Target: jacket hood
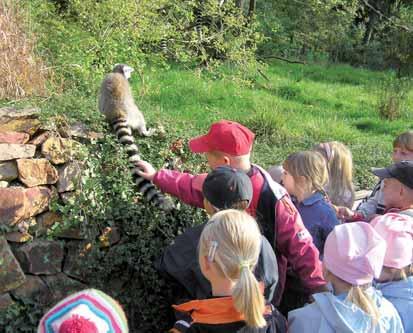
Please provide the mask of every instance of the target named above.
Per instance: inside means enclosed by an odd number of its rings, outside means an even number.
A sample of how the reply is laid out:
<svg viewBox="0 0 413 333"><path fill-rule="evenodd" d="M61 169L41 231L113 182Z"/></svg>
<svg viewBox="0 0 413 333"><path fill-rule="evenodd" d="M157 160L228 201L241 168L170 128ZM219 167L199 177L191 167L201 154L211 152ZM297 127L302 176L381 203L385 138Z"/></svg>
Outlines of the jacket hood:
<svg viewBox="0 0 413 333"><path fill-rule="evenodd" d="M371 325L372 327L372 320L371 316L352 303L345 300L348 294L343 294L336 296L329 292L324 292L313 295L316 303L322 313L323 317L336 332L347 333L353 333L372 332ZM367 291L375 302L377 307L380 307L382 299L373 288L369 288Z"/></svg>
<svg viewBox="0 0 413 333"><path fill-rule="evenodd" d="M396 281L384 283L375 283L375 288L382 292L383 296L387 298L398 298L407 300L411 301L413 298L413 275L404 280Z"/></svg>

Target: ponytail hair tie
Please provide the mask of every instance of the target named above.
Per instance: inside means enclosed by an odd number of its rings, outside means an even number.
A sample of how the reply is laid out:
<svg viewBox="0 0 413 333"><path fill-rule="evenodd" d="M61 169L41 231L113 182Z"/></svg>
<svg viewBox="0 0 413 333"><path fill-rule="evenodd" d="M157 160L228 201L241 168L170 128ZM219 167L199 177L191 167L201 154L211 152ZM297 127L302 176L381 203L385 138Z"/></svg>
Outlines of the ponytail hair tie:
<svg viewBox="0 0 413 333"><path fill-rule="evenodd" d="M248 268L249 270L250 266L250 263L247 261L241 261L240 265L239 266L241 271L243 268Z"/></svg>

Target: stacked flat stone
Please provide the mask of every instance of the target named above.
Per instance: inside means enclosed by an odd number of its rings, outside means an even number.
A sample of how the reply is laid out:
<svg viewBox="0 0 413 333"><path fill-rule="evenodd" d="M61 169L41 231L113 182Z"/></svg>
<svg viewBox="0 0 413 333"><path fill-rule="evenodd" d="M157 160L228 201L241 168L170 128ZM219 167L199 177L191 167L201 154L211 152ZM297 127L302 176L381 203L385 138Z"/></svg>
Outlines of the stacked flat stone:
<svg viewBox="0 0 413 333"><path fill-rule="evenodd" d="M6 308L19 298L31 298L43 305L50 305L70 293L85 288L81 262L88 244L77 229L61 234L60 239L51 241L44 239L50 228L61 221L61 215L48 210L52 199L60 199L63 203L71 198L76 198L81 172L81 163L74 159L73 154L79 141L99 139L102 135L87 130L83 124L76 124L61 131L51 131L43 128L39 118L39 109L31 108L18 110L13 108L0 108L0 225L7 233L0 234L0 311Z"/></svg>

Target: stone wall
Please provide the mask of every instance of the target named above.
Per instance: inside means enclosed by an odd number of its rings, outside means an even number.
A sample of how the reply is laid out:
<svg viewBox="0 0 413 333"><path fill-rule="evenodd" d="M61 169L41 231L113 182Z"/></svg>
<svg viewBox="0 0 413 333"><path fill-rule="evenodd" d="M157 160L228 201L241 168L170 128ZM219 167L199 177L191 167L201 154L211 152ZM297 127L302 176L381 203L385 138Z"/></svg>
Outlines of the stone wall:
<svg viewBox="0 0 413 333"><path fill-rule="evenodd" d="M50 229L62 220L58 213L49 211L49 206L52 200L59 200L63 203L75 198L78 190L81 171L81 163L75 159L76 146L80 145L81 141L99 138L100 134L88 131L81 123L69 127L51 130L43 127L39 119L39 109L25 109L1 108L0 113L0 312L19 299L28 298L42 305L47 306L56 302L69 293L86 287L82 271L82 257L87 249L88 243L76 229L70 229L60 233L52 241L46 238Z"/></svg>

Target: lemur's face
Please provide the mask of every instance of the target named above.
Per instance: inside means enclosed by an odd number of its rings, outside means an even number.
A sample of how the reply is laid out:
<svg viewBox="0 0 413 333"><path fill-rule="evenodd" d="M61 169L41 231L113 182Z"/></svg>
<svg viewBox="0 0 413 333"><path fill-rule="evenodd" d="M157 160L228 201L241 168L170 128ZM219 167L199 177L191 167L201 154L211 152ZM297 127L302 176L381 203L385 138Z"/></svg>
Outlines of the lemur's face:
<svg viewBox="0 0 413 333"><path fill-rule="evenodd" d="M114 73L119 73L124 75L127 80L131 77L131 73L135 70L133 68L127 65L123 64L116 64L113 70Z"/></svg>
<svg viewBox="0 0 413 333"><path fill-rule="evenodd" d="M131 67L126 65L123 68L123 73L126 79L129 79L131 77L131 73L135 70Z"/></svg>

